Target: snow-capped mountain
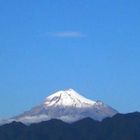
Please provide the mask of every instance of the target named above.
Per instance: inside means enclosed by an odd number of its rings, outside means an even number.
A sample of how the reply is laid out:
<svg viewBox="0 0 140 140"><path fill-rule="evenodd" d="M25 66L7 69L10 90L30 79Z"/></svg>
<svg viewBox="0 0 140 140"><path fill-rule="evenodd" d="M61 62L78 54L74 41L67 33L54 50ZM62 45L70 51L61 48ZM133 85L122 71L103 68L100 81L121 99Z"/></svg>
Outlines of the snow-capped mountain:
<svg viewBox="0 0 140 140"><path fill-rule="evenodd" d="M3 123L14 121L17 121L22 122L26 124L35 123L52 119L58 119L62 120L66 122L72 122L88 117L101 121L103 119L107 117L111 117L117 113L119 113L118 112L109 106L100 101L93 101L82 96L72 89L67 89L69 90L59 91L47 97L44 102L40 105L35 107L28 111L27 111L20 115L7 120L3 120L2 124Z"/></svg>
<svg viewBox="0 0 140 140"><path fill-rule="evenodd" d="M40 105L35 107L28 111L18 116L11 119L11 120L20 121L24 123L32 123L44 121L49 120L54 118L62 120L66 122L72 122L88 117L94 118L93 119L101 121L103 119L107 117L111 117L117 113L117 111L100 101L93 101L82 96L72 89L67 89L69 90L59 91L47 97L44 102Z"/></svg>

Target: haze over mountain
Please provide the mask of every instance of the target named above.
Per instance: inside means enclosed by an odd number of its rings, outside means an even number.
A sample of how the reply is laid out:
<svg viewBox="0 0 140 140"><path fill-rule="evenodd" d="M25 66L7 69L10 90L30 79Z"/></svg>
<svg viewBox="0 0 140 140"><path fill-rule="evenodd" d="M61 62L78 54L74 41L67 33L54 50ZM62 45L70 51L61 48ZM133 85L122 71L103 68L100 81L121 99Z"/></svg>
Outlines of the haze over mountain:
<svg viewBox="0 0 140 140"><path fill-rule="evenodd" d="M35 123L48 120L55 119L53 118L58 119L67 122L74 122L81 119L89 117L95 120L101 121L103 119L107 117L111 117L119 112L107 105L100 101L93 101L84 97L72 89L67 89L69 90L65 90L59 91L47 97L44 102L40 105L34 107L30 110L25 112L24 113L5 121L4 123L8 121L8 122L15 121L22 122L26 124Z"/></svg>

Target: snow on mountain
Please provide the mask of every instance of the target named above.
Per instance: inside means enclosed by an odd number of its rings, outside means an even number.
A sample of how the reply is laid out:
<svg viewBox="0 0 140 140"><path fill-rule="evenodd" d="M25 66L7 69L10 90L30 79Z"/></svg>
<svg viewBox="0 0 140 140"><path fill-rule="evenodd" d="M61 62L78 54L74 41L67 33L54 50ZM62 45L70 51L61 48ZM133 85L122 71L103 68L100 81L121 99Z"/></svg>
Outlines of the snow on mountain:
<svg viewBox="0 0 140 140"><path fill-rule="evenodd" d="M35 123L52 119L54 118L62 120L66 122L72 122L88 117L94 118L93 119L101 121L103 119L107 117L111 117L117 113L117 111L100 101L93 101L82 96L72 89L67 89L69 90L59 91L49 96L45 99L45 102L40 105L35 107L28 111L18 116L11 119L12 120L19 121L27 124L30 123Z"/></svg>
<svg viewBox="0 0 140 140"><path fill-rule="evenodd" d="M87 107L95 104L97 102L88 99L80 95L75 91L72 89L68 89L70 90L59 91L50 96L46 98L46 100L44 104L48 107L49 106L65 106L69 107L67 106L80 107Z"/></svg>

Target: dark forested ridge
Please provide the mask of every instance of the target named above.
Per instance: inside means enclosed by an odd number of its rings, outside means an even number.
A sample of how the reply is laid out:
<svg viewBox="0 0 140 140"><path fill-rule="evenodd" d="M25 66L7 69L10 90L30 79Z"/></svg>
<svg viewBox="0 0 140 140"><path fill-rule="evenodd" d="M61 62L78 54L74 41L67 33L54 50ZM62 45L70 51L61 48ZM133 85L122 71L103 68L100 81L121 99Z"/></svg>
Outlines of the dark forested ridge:
<svg viewBox="0 0 140 140"><path fill-rule="evenodd" d="M17 122L12 122L12 123L1 126L0 127L0 140L140 140L140 113L136 112L135 113L123 114L118 114L111 118L107 118L100 122L87 118L84 119L71 124L69 124L59 120L52 120L36 124L32 124L29 126L27 126L21 123Z"/></svg>

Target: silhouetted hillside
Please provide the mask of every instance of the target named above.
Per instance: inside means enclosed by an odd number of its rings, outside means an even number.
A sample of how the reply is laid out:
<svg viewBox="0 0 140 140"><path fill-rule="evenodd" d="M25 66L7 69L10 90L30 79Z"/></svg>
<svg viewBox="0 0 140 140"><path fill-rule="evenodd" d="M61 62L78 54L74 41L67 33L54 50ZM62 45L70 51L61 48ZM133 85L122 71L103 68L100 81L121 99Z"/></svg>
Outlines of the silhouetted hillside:
<svg viewBox="0 0 140 140"><path fill-rule="evenodd" d="M27 126L21 123L15 122L1 126L0 127L0 140L140 140L140 113L136 112L135 113L123 114L118 114L111 118L107 118L105 119L101 122L93 120L89 118L84 119L71 124L66 123L62 121L54 119L49 121L43 122L36 124L32 124L29 126Z"/></svg>

